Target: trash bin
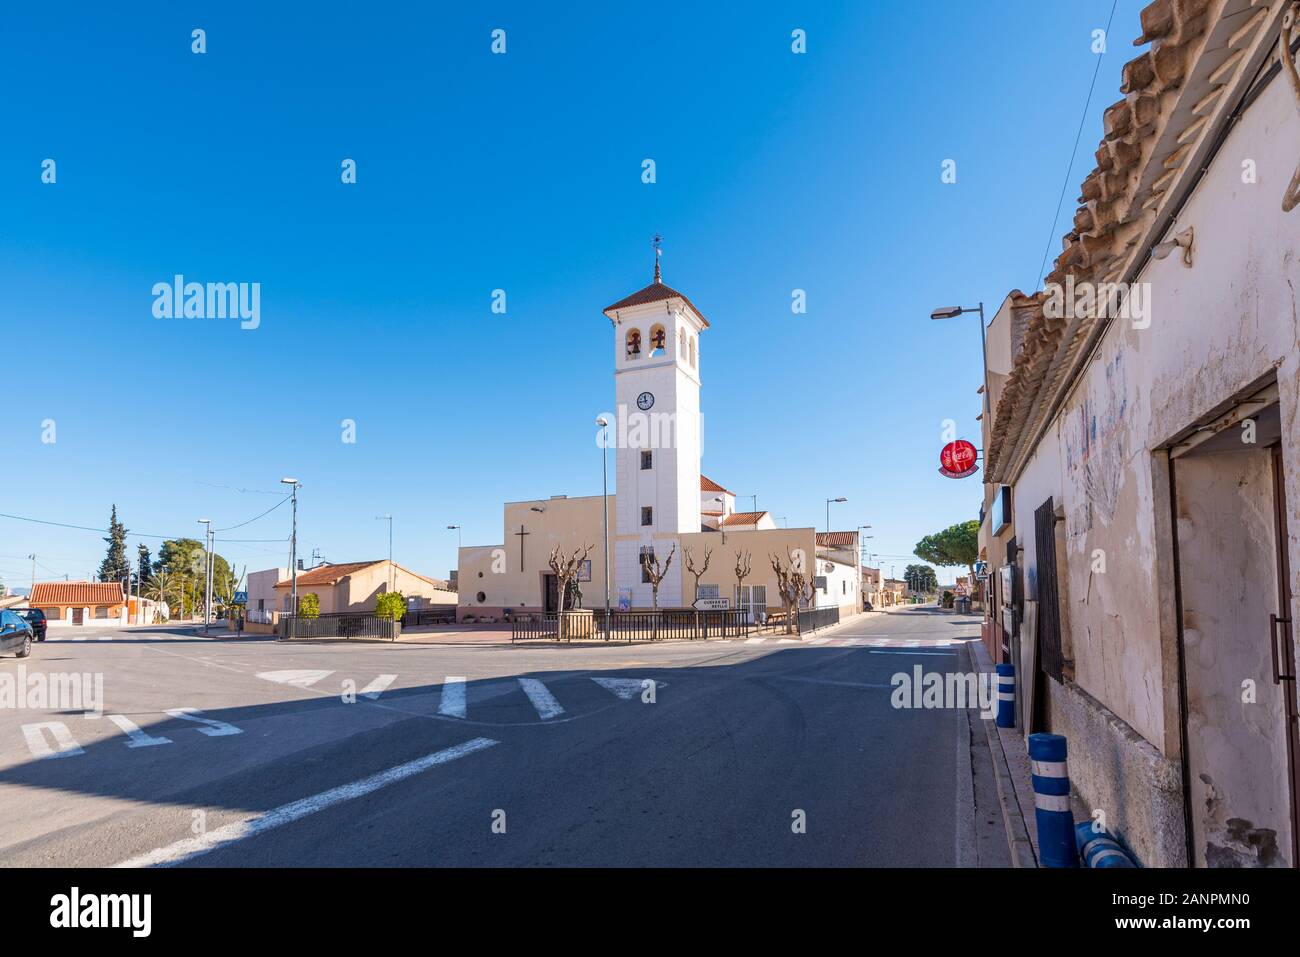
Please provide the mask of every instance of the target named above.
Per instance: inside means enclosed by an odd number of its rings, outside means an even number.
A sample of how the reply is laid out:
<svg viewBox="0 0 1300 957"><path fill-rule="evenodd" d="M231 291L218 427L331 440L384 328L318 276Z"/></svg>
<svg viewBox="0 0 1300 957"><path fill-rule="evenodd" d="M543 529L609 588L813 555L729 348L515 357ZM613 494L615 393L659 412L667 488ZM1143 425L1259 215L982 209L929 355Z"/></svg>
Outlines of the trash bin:
<svg viewBox="0 0 1300 957"><path fill-rule="evenodd" d="M956 605L956 611L961 614L971 614L971 599L967 597L957 598Z"/></svg>

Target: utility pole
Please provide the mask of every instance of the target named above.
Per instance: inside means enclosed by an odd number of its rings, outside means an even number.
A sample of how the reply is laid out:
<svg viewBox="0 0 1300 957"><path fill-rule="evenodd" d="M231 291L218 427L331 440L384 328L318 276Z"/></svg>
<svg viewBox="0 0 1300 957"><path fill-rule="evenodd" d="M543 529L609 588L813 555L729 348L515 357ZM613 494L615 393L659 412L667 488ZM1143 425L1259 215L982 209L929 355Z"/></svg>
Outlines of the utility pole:
<svg viewBox="0 0 1300 957"><path fill-rule="evenodd" d="M393 552L392 547L393 517L390 513L385 515L375 516L376 520L387 520L388 524L388 537L389 541L388 554L388 570L389 574L388 591L391 593L394 589L394 572L392 560Z"/></svg>
<svg viewBox="0 0 1300 957"><path fill-rule="evenodd" d="M204 571L205 587L204 610L204 634L208 633L210 613L210 589L211 581L209 573L210 555L211 523L209 518L200 518L198 522L205 525L204 541L205 551L205 564Z"/></svg>
<svg viewBox="0 0 1300 957"><path fill-rule="evenodd" d="M291 626L295 632L299 607L298 607L296 543L296 494L300 484L296 478L287 477L281 479L281 484L291 485L292 489L291 565L291 595L292 609Z"/></svg>
<svg viewBox="0 0 1300 957"><path fill-rule="evenodd" d="M33 553L28 556L32 561L31 584L32 591L34 591L36 572L36 555ZM30 592L29 594L29 601L30 599Z"/></svg>

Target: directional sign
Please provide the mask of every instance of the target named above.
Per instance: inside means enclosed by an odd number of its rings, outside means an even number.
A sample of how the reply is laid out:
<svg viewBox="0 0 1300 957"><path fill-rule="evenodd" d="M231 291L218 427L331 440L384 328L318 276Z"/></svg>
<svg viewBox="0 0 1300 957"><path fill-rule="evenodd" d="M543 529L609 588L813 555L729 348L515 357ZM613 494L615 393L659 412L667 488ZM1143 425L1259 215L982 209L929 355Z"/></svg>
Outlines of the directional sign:
<svg viewBox="0 0 1300 957"><path fill-rule="evenodd" d="M694 602L693 607L697 610L727 610L730 606L730 598L719 597L717 598L699 598Z"/></svg>

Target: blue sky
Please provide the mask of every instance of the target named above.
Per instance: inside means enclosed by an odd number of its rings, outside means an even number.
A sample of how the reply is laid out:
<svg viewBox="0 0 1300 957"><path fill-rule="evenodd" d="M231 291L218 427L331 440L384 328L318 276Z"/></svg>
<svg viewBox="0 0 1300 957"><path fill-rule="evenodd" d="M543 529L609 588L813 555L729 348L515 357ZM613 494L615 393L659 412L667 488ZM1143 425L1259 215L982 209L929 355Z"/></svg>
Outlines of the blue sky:
<svg viewBox="0 0 1300 957"><path fill-rule="evenodd" d="M458 522L467 544L500 542L502 501L600 492L600 460L591 419L613 403L611 330L600 309L650 280L652 234L664 235L664 280L691 297L713 324L701 341L706 474L793 525L824 525L824 499L841 495L833 526L874 525L873 549L900 572L920 536L977 514L979 480L950 481L937 474L942 420L978 443L980 362L975 321L929 322L937 304L997 305L1011 288L1033 289L1050 232L1055 255L1139 28L1139 0L1120 0L1059 223L1050 227L1093 72L1092 31L1106 26L1113 0L860 3L450 5L179 3L8 7L0 25L0 314L10 369L0 429L7 456L0 513L102 527L113 502L134 534L198 535L200 515L229 528L271 507L281 475L300 478L300 552L342 561L384 557L392 512L397 561L440 577L453 565ZM103 556L99 535L0 518L0 579L26 586L35 551L39 578L86 576ZM179 272L196 281L261 282L261 325L154 319L150 288ZM251 570L287 561L287 507L228 534L217 550ZM490 54L490 31L507 30L507 54ZM792 289L807 290L807 315L790 313ZM807 54L790 53L792 29L807 31ZM190 53L193 28L207 30L207 53ZM357 184L339 182L344 158L357 161ZM490 312L494 288L507 291L507 315ZM40 182L43 159L57 161L57 184ZM657 183L641 183L642 159L656 160ZM340 441L342 419L356 421L356 444ZM943 160L957 161L957 183L941 183ZM56 422L57 442L41 443L43 420ZM755 376L784 385L757 393Z"/></svg>

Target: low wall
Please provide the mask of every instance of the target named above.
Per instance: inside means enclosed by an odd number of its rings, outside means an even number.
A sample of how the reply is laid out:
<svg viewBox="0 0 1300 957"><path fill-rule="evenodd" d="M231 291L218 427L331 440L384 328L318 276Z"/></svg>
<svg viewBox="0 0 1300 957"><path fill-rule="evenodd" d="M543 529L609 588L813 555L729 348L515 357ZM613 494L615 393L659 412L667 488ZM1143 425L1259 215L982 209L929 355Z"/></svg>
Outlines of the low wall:
<svg viewBox="0 0 1300 957"><path fill-rule="evenodd" d="M1089 811L1104 810L1106 828L1123 842L1144 867L1187 867L1181 772L1180 762L1169 760L1125 722L1072 682L1058 683L1048 678L1051 730L1068 738L1068 767L1072 786Z"/></svg>

